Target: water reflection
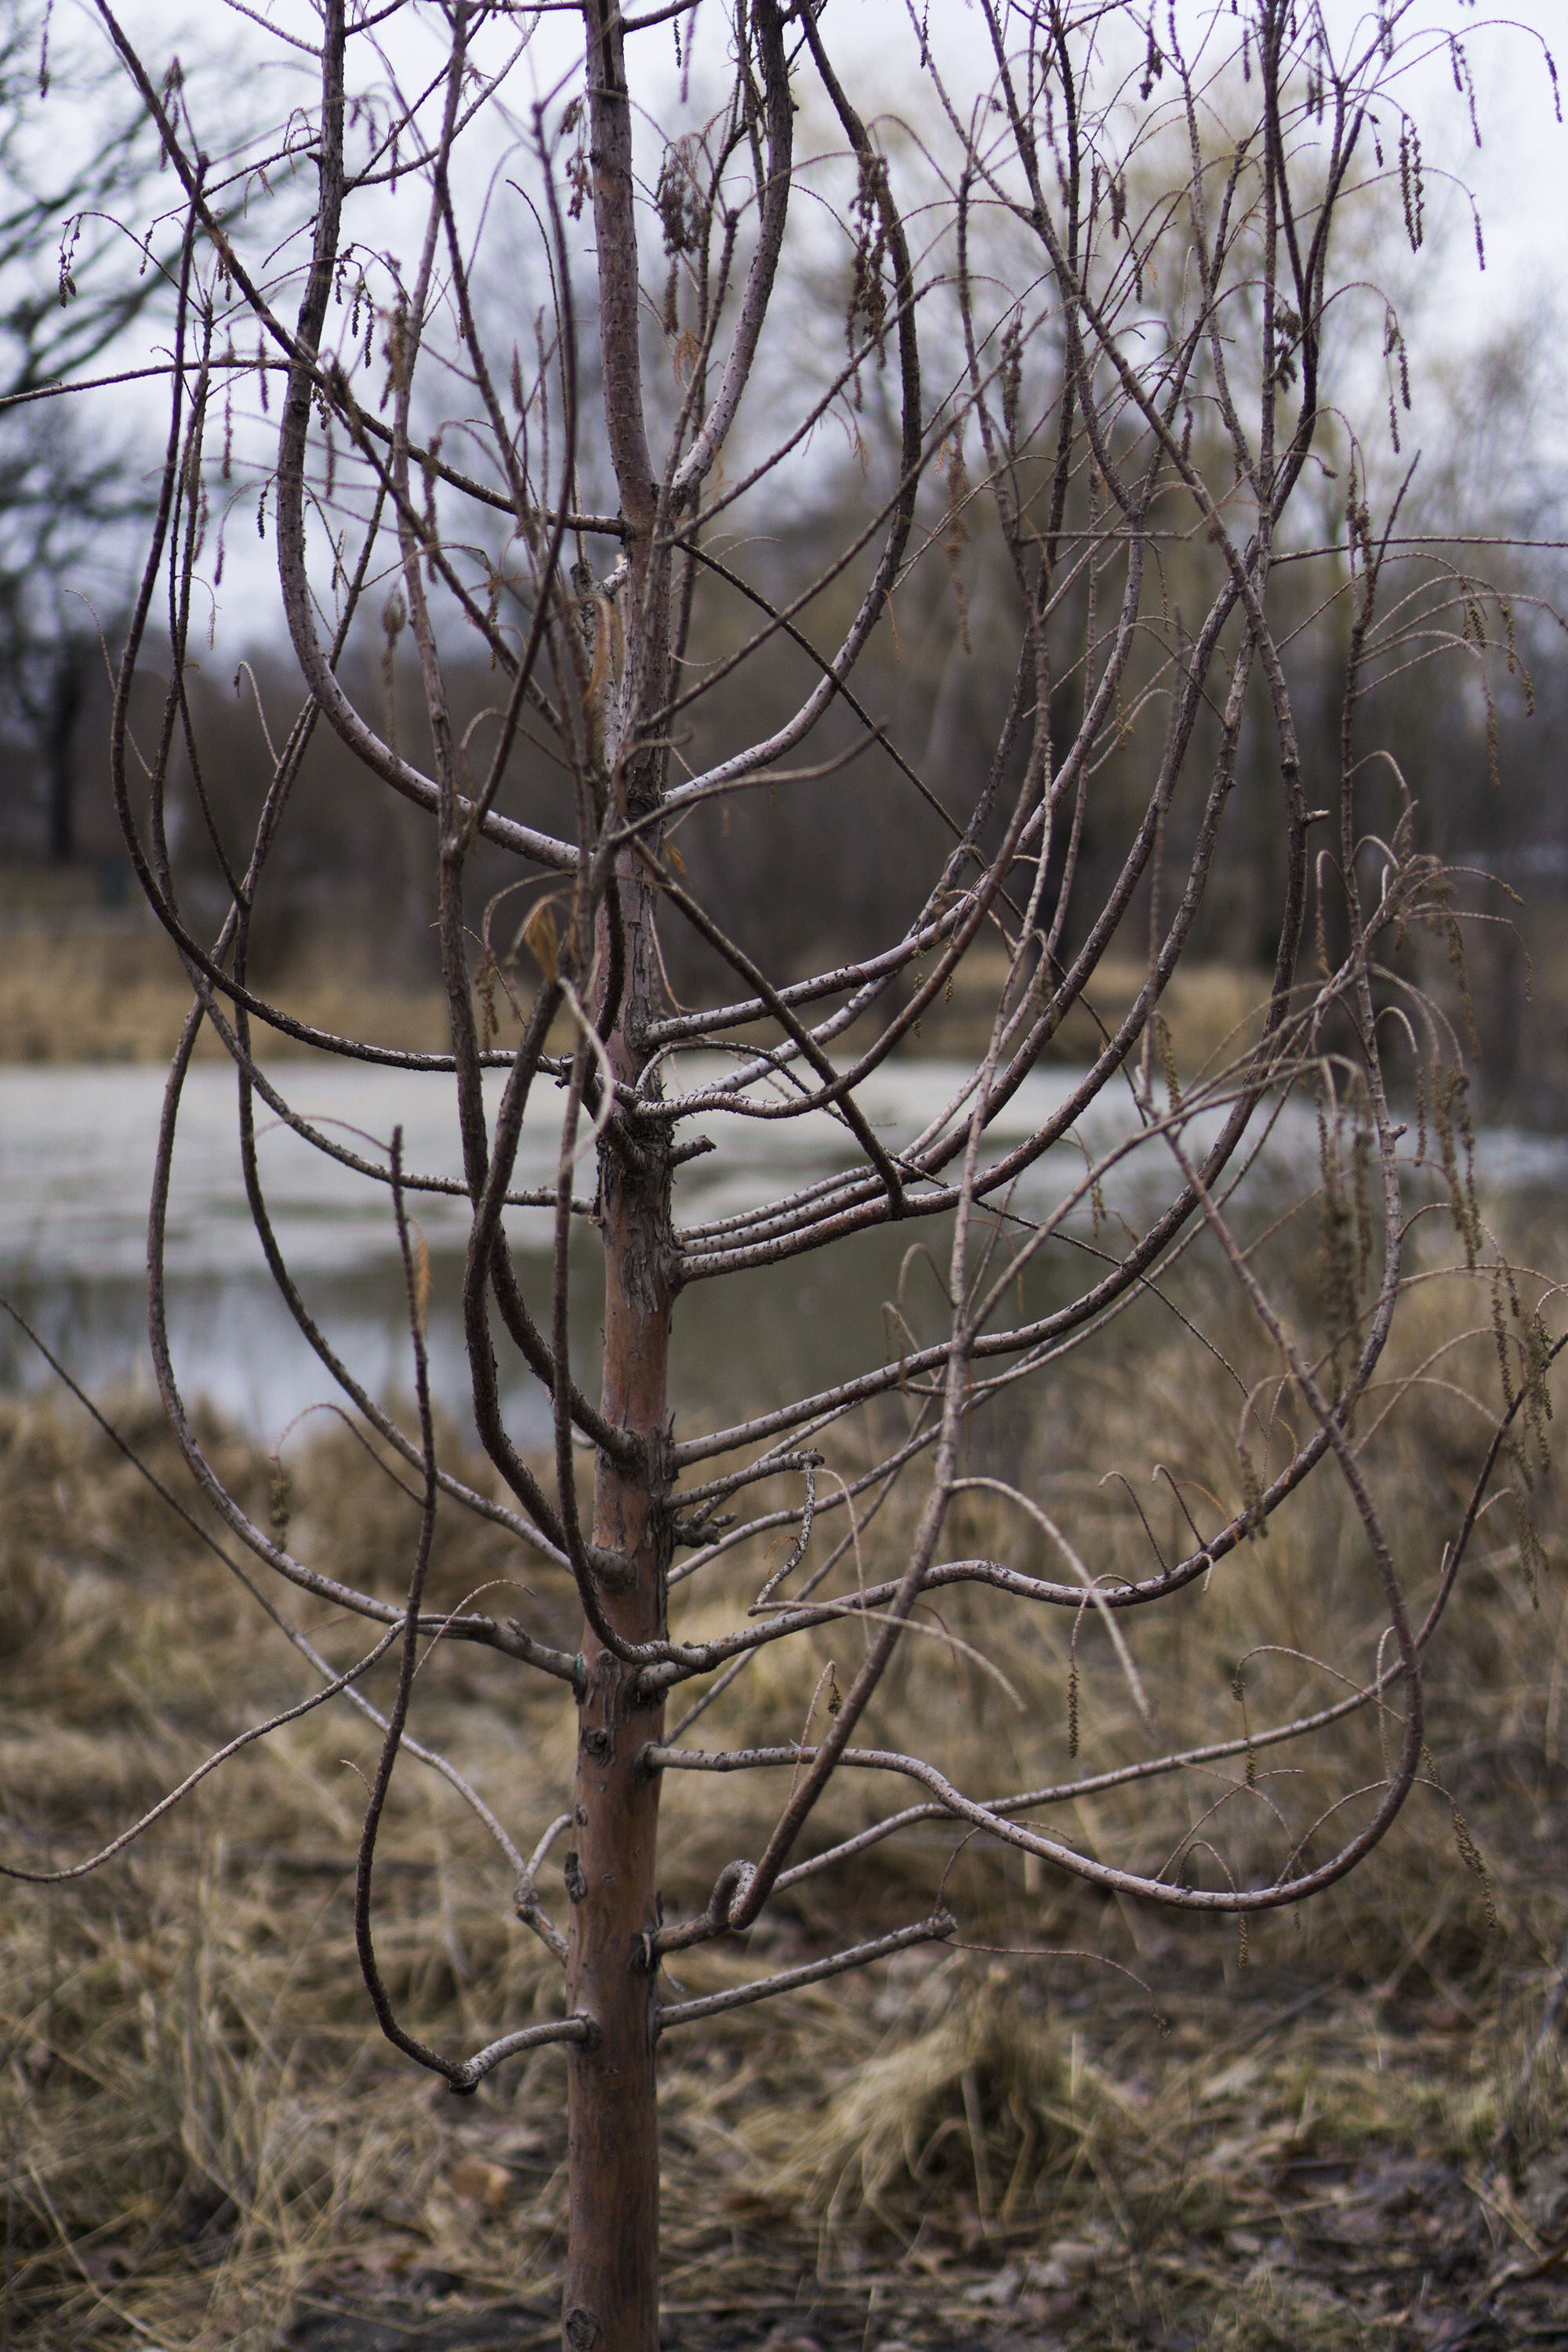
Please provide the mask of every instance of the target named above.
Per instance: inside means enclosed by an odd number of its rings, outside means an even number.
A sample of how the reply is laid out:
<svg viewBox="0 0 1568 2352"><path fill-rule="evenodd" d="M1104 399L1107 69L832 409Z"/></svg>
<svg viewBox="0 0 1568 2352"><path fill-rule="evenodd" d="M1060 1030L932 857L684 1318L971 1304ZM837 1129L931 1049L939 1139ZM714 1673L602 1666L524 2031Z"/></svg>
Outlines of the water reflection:
<svg viewBox="0 0 1568 2352"><path fill-rule="evenodd" d="M157 1069L0 1068L0 1284L80 1381L95 1393L151 1383L145 1329L145 1215L163 1082ZM941 1303L936 1275L918 1245L945 1265L944 1229L924 1224L867 1233L833 1253L689 1289L678 1307L672 1379L683 1426L821 1385L882 1360L899 1344L883 1306L904 1286L905 1313L920 1336L936 1336ZM170 1201L167 1301L172 1344L183 1387L255 1432L272 1435L305 1406L335 1391L275 1288L249 1219L237 1157L233 1074L204 1065L188 1076ZM274 1121L260 1132L259 1160L279 1243L309 1306L355 1376L376 1396L393 1402L410 1388L408 1343L387 1188L324 1159ZM460 1165L450 1077L314 1062L280 1066L279 1081L296 1108L374 1160L401 1123L408 1170L455 1179ZM678 1213L684 1223L729 1215L847 1163L844 1130L824 1114L787 1125L711 1118L701 1123L721 1148L680 1171ZM414 1205L432 1253L430 1352L437 1398L465 1425L471 1410L458 1305L467 1202L428 1194ZM858 1097L891 1146L921 1132L963 1083L961 1066L911 1061L879 1074ZM1482 1139L1483 1172L1494 1189L1562 1183L1568 1150L1563 1139L1497 1134ZM574 1254L572 1337L580 1379L596 1381L602 1302L591 1232ZM1310 1112L1293 1106L1271 1135L1256 1182L1270 1189L1310 1170L1316 1147ZM508 1218L521 1279L535 1314L547 1315L549 1212L521 1210ZM998 1141L1030 1133L1072 1090L1078 1073L1054 1069L1036 1074L998 1121ZM516 1179L520 1189L550 1182L559 1145L549 1089L526 1123ZM498 1337L509 1422L524 1444L547 1436L541 1393ZM1082 1177L1083 1149L1066 1141L1024 1180L1016 1205L1034 1213ZM1068 1243L1045 1251L1026 1281L1026 1310L1036 1314L1082 1278L1082 1259ZM18 1332L0 1330L0 1387L42 1388L52 1376ZM1129 1101L1100 1102L1079 1130L1089 1150L1102 1150L1133 1123ZM1136 1212L1141 1182L1170 1180L1168 1162L1141 1179L1133 1162L1109 1187L1109 1206ZM670 1077L683 1091L709 1082L725 1066L710 1056L688 1056Z"/></svg>

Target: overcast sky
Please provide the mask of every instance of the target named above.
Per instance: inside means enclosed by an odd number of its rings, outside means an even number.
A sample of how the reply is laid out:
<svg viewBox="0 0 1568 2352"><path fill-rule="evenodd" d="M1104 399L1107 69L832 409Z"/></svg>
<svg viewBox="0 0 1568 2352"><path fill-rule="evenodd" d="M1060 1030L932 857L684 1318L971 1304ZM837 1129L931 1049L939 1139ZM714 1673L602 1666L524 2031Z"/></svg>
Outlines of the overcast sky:
<svg viewBox="0 0 1568 2352"><path fill-rule="evenodd" d="M1409 80L1410 104L1425 125L1431 159L1461 173L1477 193L1485 220L1489 270L1500 296L1561 297L1568 284L1568 135L1554 120L1550 83L1533 32L1563 47L1559 68L1568 95L1568 8L1563 0L1506 0L1506 8L1473 10L1449 0L1416 0L1416 18L1436 27L1453 25L1462 31L1476 85L1483 146L1477 152L1444 49ZM225 6L193 11L166 0L129 0L117 12L149 61L161 67L177 47L190 59L212 56L221 23L222 77L231 107L240 100L246 71L270 60L310 72L307 59L287 58L258 26ZM889 110L918 90L915 52L904 0L829 0L823 26L834 55L853 65L861 88L879 82ZM983 27L973 0L928 0L931 47L957 91L973 89L989 61ZM523 68L526 88L548 89L574 69L581 57L581 33L573 14L543 16ZM383 28L399 68L415 79L423 58L437 59L437 40L419 28L419 8ZM670 96L679 79L669 27L637 37L637 60ZM304 0L257 0L257 10L286 31L310 35L315 16ZM1473 262L1454 268L1451 299L1467 314L1492 305ZM1331 35L1343 42L1373 20L1358 0L1325 0ZM1192 40L1209 7L1180 0L1176 16ZM715 0L702 0L698 19L700 43L717 29ZM266 73L253 87L271 98L279 87ZM96 21L84 6L84 32Z"/></svg>
<svg viewBox="0 0 1568 2352"><path fill-rule="evenodd" d="M1439 47L1400 91L1424 127L1436 285L1429 284L1411 336L1419 360L1422 335L1445 357L1485 341L1522 318L1545 335L1568 316L1568 133L1554 121L1550 81L1533 32L1563 42L1560 69L1568 90L1568 6L1563 0L1512 0L1508 26L1446 0L1415 0L1418 22L1461 29L1476 88L1482 148L1474 146L1466 102L1456 92L1447 50ZM281 120L290 100L308 100L312 66L238 13L209 5L195 13L163 0L126 0L117 12L155 74L179 48L237 127L253 104L258 121ZM878 90L884 109L926 115L931 105L902 0L829 0L823 30L849 82ZM929 0L931 46L957 96L973 91L989 58L981 18L970 0ZM275 597L264 567L271 556L251 532L231 532L224 634L260 635ZM572 14L543 17L511 96L521 102L580 71L581 31ZM436 12L415 10L387 27L399 76L416 85L439 67ZM671 29L666 26L638 37L636 54L657 112L674 103L679 80ZM283 31L310 36L317 21L306 0L257 0L258 8ZM1372 21L1355 0L1326 0L1331 37L1338 44L1352 38ZM1488 269L1479 269L1468 196L1436 176L1447 169L1474 191L1484 224ZM1178 0L1177 19L1190 51L1210 13L1193 0ZM717 0L702 0L698 50L721 30ZM410 224L424 204L418 185L406 184L396 211ZM1568 461L1568 431L1563 413L1546 423ZM657 169L652 135L643 132L638 163ZM78 19L84 38L101 39L89 6ZM157 399L148 396L148 427L156 429Z"/></svg>

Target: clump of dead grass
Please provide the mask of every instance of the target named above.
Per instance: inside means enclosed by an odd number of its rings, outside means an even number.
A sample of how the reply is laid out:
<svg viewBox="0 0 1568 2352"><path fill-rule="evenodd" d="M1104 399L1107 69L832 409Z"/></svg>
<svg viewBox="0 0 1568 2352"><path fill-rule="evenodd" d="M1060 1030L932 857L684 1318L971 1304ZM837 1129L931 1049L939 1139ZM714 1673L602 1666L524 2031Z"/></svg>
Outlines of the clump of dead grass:
<svg viewBox="0 0 1568 2352"><path fill-rule="evenodd" d="M943 2203L955 2180L973 2192L982 2228L1008 2227L1037 2203L1042 2184L1082 2136L1069 2110L1076 2101L1058 2038L1005 1995L1005 1978L950 1962L910 1988L907 2012L895 2034L834 2088L814 2126L802 2138L795 2116L774 2116L784 2149L771 2177L775 2193L820 2206L830 2222L864 2215L896 2231L911 2201ZM768 2123L753 2126L760 2141L768 2136Z"/></svg>

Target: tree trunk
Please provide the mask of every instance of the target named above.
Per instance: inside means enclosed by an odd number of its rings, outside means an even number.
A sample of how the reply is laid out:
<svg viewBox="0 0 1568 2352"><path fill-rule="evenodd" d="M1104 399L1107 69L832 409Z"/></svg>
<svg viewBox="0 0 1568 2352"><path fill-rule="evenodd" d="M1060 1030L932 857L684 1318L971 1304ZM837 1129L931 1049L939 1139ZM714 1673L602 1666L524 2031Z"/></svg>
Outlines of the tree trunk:
<svg viewBox="0 0 1568 2352"><path fill-rule="evenodd" d="M565 1863L570 1900L568 2007L592 2019L595 2038L569 2051L569 2225L563 2335L569 2352L657 2352L658 2337L658 2168L652 1935L658 1924L657 1839L659 1779L637 1766L643 1747L662 1738L664 1706L636 1703L636 1673L584 1633L586 1687L581 1703L573 1846ZM664 1633L670 1543L664 1502L668 1482L668 1361L673 1271L668 1150L662 1131L637 1169L606 1150L602 1156L602 1221L605 1278L603 1408L607 1418L645 1440L646 1466L631 1472L598 1457L594 1541L626 1562L625 1581L603 1593L606 1615L618 1634L641 1643ZM636 1042L651 1001L653 891L642 868L626 856L618 878L626 960L623 1010L609 1047L617 1079L634 1080L644 1064Z"/></svg>
<svg viewBox="0 0 1568 2352"><path fill-rule="evenodd" d="M569 2222L563 2329L567 2352L658 2352L658 2149L655 2070L658 1776L637 1770L642 1748L662 1738L663 1706L635 1704L635 1674L585 1632L586 1687L581 1705L573 1848L569 1857L568 2005L593 2021L595 2038L569 2053ZM659 798L659 749L637 740L639 716L664 704L668 669L668 553L654 549L657 500L643 406L631 121L621 12L613 0L587 0L584 7L603 388L607 436L626 522L627 577L620 593L626 657L617 689L605 677L608 718L599 785L605 805L646 815ZM664 1633L669 1559L668 1356L675 1269L668 1137L661 1125L635 1160L601 1147L601 1222L605 1278L603 1412L644 1440L643 1464L635 1470L597 1459L595 1544L625 1562L622 1580L602 1591L606 1618L619 1636L642 1643ZM644 865L627 848L618 855L616 891L600 912L599 971L610 972L606 922L623 925L624 983L608 1049L616 1081L635 1081L647 1065L646 1025L661 1000L654 918L657 892Z"/></svg>

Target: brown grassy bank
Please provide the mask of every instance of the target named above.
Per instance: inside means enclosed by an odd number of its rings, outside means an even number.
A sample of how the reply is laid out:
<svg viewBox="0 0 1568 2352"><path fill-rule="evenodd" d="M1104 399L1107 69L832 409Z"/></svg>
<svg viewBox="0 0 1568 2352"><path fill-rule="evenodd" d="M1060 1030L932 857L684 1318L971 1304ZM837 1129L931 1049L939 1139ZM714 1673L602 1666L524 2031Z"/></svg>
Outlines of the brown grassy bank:
<svg viewBox="0 0 1568 2352"><path fill-rule="evenodd" d="M925 1908L944 1872L962 1940L673 2040L665 2059L668 2333L689 2347L1069 2346L1081 2352L1518 2345L1563 2337L1568 2085L1549 2011L1568 1922L1563 1857L1563 1527L1550 1478L1535 1498L1547 1565L1532 1595L1506 1507L1491 1514L1430 1662L1432 1773L1380 1852L1310 1912L1237 1928L1131 1911L939 1829L815 1883L742 1950L681 1955L681 1986L695 1992L769 1970ZM546 2344L561 2240L564 2107L559 2053L542 2049L462 2103L405 2067L371 2030L351 1949L352 1855L374 1733L332 1706L236 1759L126 1857L69 1888L1 1891L0 2155L5 2168L8 2346L258 2352L279 2339L319 2352ZM303 1669L213 1558L73 1406L10 1403L0 1417L0 1762L5 1858L55 1867L89 1850L242 1725L303 1695ZM1364 1670L1380 1615L1335 1491L1312 1496L1138 1638L1163 1744L1234 1732L1237 1658L1257 1726L1321 1687L1307 1657L1329 1624L1337 1660ZM377 1886L383 1964L409 2022L447 2047L471 2047L559 2001L554 1967L512 1917L505 1869L449 1790L412 1768L399 1771ZM1068 1757L1067 1635L944 1599L940 1637L912 1642L872 1734L919 1720L929 1750L971 1789L1090 1770L1138 1753L1142 1735L1115 1663L1090 1626L1079 1635L1081 1756ZM1013 1465L1104 1566L1131 1566L1145 1538L1131 1508L1081 1475L1089 1436L1222 1492L1237 1485L1230 1412L1153 1328L1033 1396ZM1459 1276L1417 1291L1402 1344L1396 1433L1384 1453L1379 1492L1418 1599L1429 1589L1486 1438L1474 1403L1496 1361L1487 1286ZM493 1658L449 1651L432 1661L416 1728L475 1777L525 1843L554 1811L572 1769L572 1714ZM308 1558L392 1593L407 1560L412 1507L343 1432L291 1448L293 1542ZM758 1847L783 1784L670 1776L665 1889L669 1909L703 1899L718 1862ZM1381 1770L1379 1727L1363 1715L1321 1750L1260 1757L1256 1812L1228 1833L1233 1862L1268 1849L1274 1804L1296 1825ZM1214 1790L1167 1780L1056 1816L1083 1843L1154 1865L1202 1822ZM812 1655L773 1653L704 1718L702 1742L798 1738L830 1643ZM517 1578L507 1609L565 1638L566 1596L496 1537L451 1528L437 1549L435 1601ZM264 1517L271 1471L258 1449L210 1429L219 1465ZM681 1596L676 1622L690 1632L745 1606L743 1562L723 1592ZM124 1432L160 1474L186 1492L162 1423L132 1409ZM820 1834L855 1827L879 1800L863 1774L842 1784ZM892 1509L868 1532L869 1574L898 1550ZM1000 1539L973 1496L955 1544ZM310 1626L334 1659L357 1654L352 1627Z"/></svg>
<svg viewBox="0 0 1568 2352"><path fill-rule="evenodd" d="M79 1064L168 1063L191 1004L191 991L171 943L149 919L90 929L68 921L18 923L0 932L0 1061ZM289 1012L311 1025L413 1051L440 1051L448 1044L444 1002L437 986L401 988L374 978L353 952L337 964L326 957L301 967L279 993ZM208 1029L196 1043L198 1058L222 1058L223 1047ZM279 1038L271 1049L283 1055L309 1050Z"/></svg>
<svg viewBox="0 0 1568 2352"><path fill-rule="evenodd" d="M189 1009L192 994L172 945L149 918L99 919L99 925L46 912L0 929L0 1063L167 1063ZM434 981L397 985L377 972L367 944L350 932L335 950L321 947L263 983L287 1013L313 1027L414 1052L444 1051L449 1043L445 999ZM1215 964L1180 971L1167 994L1165 1008L1177 1062L1184 1073L1196 1070L1226 1042L1234 1053L1250 1012L1268 992L1264 976ZM908 1048L917 1054L965 1055L985 1044L1006 971L1005 958L981 945L961 964L949 996L925 1014ZM1094 1013L1080 1007L1070 1016L1054 1049L1059 1059L1088 1061L1135 997L1143 977L1142 966L1123 960L1107 964L1092 994ZM498 1043L515 1043L521 1030L504 984L489 991ZM287 1058L310 1050L278 1034L268 1041L268 1058ZM220 1041L205 1030L196 1046L197 1058L223 1058ZM532 1000L529 973L523 970L513 979L524 1006Z"/></svg>

